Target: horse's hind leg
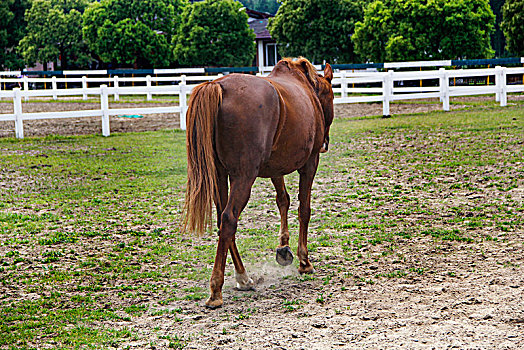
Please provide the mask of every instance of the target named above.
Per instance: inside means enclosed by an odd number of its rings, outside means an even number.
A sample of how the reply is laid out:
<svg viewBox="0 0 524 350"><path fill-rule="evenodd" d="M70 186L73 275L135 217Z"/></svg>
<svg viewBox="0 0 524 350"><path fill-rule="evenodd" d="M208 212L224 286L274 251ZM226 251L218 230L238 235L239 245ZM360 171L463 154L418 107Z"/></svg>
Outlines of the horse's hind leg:
<svg viewBox="0 0 524 350"><path fill-rule="evenodd" d="M235 278L237 282L237 288L240 290L254 290L254 282L247 274L244 266L241 259L240 255L236 246L234 237L229 250L230 251L235 268Z"/></svg>
<svg viewBox="0 0 524 350"><path fill-rule="evenodd" d="M241 281L249 281L235 245L235 236L239 215L246 205L250 195L251 187L256 177L251 178L231 178L231 188L227 204L222 213L219 234L219 239L215 261L211 277L210 284L211 295L206 302L206 306L212 308L220 307L223 303L222 294L222 288L224 281L224 273L227 254L228 249L232 252L233 259L236 268L240 269Z"/></svg>
<svg viewBox="0 0 524 350"><path fill-rule="evenodd" d="M217 188L218 190L214 197L217 214L217 225L220 230L222 214L228 200L228 178L227 171L219 164L216 165L217 171ZM229 249L235 268L235 274L237 282L237 288L241 290L250 290L254 288L254 281L247 276L234 239Z"/></svg>
<svg viewBox="0 0 524 350"><path fill-rule="evenodd" d="M226 169L216 160L217 180L217 191L214 196L214 202L216 207L217 217L217 226L220 231L222 213L228 201L228 175Z"/></svg>
<svg viewBox="0 0 524 350"><path fill-rule="evenodd" d="M303 168L299 169L300 178L299 185L299 222L300 226L299 233L299 239L297 253L300 262L299 271L301 273L310 273L314 272L314 269L308 258L307 241L308 228L311 212L310 204L311 196L311 190L314 177L316 173L319 158L318 154L309 160Z"/></svg>
<svg viewBox="0 0 524 350"><path fill-rule="evenodd" d="M290 198L285 186L284 177L270 178L277 192L276 199L277 205L279 209L281 219L280 232L279 231L280 239L280 243L276 250L276 259L279 264L283 266L286 266L291 264L293 260L293 256L290 248L289 247L288 213L290 202Z"/></svg>

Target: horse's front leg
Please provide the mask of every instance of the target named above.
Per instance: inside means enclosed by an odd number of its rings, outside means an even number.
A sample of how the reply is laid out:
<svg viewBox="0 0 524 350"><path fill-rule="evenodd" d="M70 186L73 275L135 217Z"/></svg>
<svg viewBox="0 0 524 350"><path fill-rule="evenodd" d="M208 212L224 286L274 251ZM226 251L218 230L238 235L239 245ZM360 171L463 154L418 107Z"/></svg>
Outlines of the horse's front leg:
<svg viewBox="0 0 524 350"><path fill-rule="evenodd" d="M283 266L286 266L291 264L293 260L293 256L289 244L288 216L288 212L290 204L290 198L285 186L284 177L270 178L277 192L276 199L277 205L279 209L281 220L280 230L279 234L280 238L280 243L276 250L276 259L279 264Z"/></svg>
<svg viewBox="0 0 524 350"><path fill-rule="evenodd" d="M319 155L317 154L310 159L303 168L299 169L300 178L299 187L299 222L300 226L299 231L299 239L297 253L300 264L298 271L301 273L313 273L314 269L308 258L307 241L308 228L310 219L311 211L310 205L312 184L318 167Z"/></svg>

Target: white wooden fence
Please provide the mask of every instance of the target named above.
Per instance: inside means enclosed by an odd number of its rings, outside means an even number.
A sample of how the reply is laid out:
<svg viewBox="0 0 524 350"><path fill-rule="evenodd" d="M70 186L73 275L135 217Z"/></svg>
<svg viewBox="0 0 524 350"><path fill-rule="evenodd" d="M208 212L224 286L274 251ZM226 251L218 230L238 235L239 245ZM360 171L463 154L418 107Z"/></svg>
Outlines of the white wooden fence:
<svg viewBox="0 0 524 350"><path fill-rule="evenodd" d="M121 91L129 91L120 89L120 84L124 83L131 84L135 87L134 84L143 84L139 86L146 89L137 89L135 94L143 94L147 95L147 100L151 100L153 91L156 94L169 94L171 90L153 89L164 84L177 84L189 82L199 82L213 80L223 75L219 74L218 76L189 76L183 75L179 76L159 77L153 77L149 75L145 77L122 77L116 76L108 77L90 77L84 76L80 77L58 78L55 76L48 78L30 78L26 76L19 78L6 78L0 79L0 86L6 83L19 84L23 91L30 91L30 84L40 84L44 86L50 85L50 89L43 89L53 91L52 97L56 100L59 93L58 83L62 83L66 90L71 90L67 86L77 85L81 85L83 99L87 100L90 93L89 85L99 87L104 84L114 87L112 91L115 101L118 101ZM24 94L24 100L27 101L32 94ZM69 95L77 95L75 93ZM40 97L40 95L33 95Z"/></svg>
<svg viewBox="0 0 524 350"><path fill-rule="evenodd" d="M23 85L24 89L18 88L8 91L0 91L0 98L12 99L14 107L12 114L0 114L0 121L15 121L15 137L23 139L23 120L82 117L102 117L102 134L108 137L110 133L109 116L127 114L180 113L180 129L185 130L187 103L187 96L197 84L190 85L186 82L197 82L213 80L221 76L182 76L173 77L150 77L120 78L116 76L108 78L32 78L24 78ZM449 110L450 97L470 95L494 94L502 107L507 105L507 93L514 92L524 92L524 85L507 85L507 75L524 75L524 68L514 68L497 67L486 69L445 70L398 72L391 71L385 72L361 71L357 72L343 71L335 73L333 81L334 92L339 96L333 101L337 104L350 103L381 102L383 106L383 115L390 115L390 102L399 100L439 98L445 111ZM22 99L26 100L35 97L52 97L56 99L60 96L81 96L86 100L88 95L99 96L101 109L73 111L25 113L22 108ZM120 95L146 95L148 100L159 94L179 95L179 105L167 107L129 108L109 108L109 95L114 96L114 100L118 100ZM451 79L466 77L488 77L496 84L476 86L454 86L450 83ZM423 86L403 87L400 82L429 80L438 80L438 86ZM28 90L31 82L51 82L51 89L43 90ZM58 89L56 83L78 83L82 83L82 88ZM145 83L141 86L120 86L120 82ZM88 87L88 82L97 83L112 83L109 87L104 84L98 87ZM159 82L172 84L155 86Z"/></svg>
<svg viewBox="0 0 524 350"><path fill-rule="evenodd" d="M383 115L390 115L390 102L399 100L439 98L443 105L443 110L450 111L449 103L450 97L471 95L494 94L501 106L507 106L507 94L511 92L524 92L524 85L507 85L507 75L524 75L524 68L508 68L498 66L494 68L455 70L446 70L442 68L433 71L401 72L390 71L386 72L373 72L351 73L344 71L337 74L333 80L334 92L340 94L340 98L335 98L334 104L372 102L383 102ZM449 80L466 77L492 77L493 85L467 86L453 86ZM429 79L438 79L438 86L401 87L394 82L422 81ZM354 85L372 84L373 83L380 84L380 87L354 87ZM357 96L349 97L350 94L366 94L363 96Z"/></svg>
<svg viewBox="0 0 524 350"><path fill-rule="evenodd" d="M23 90L17 87L11 91L6 91L0 92L0 98L11 98L14 104L13 113L9 114L0 114L0 121L15 121L15 136L18 138L24 138L23 121L27 120L65 118L88 117L101 117L102 125L102 136L110 136L110 131L109 116L113 115L134 114L180 113L180 125L181 129L185 130L185 116L187 109L187 96L195 85L186 85L186 81L183 78L178 85L157 86L115 87L109 87L105 84L95 88L69 89L33 90ZM22 111L22 100L31 97L52 97L56 99L59 96L76 96L95 95L99 96L100 102L100 109L71 111L49 112L27 113ZM141 108L109 108L109 96L130 95L144 95L151 96L154 94L167 94L179 96L179 106L169 106Z"/></svg>

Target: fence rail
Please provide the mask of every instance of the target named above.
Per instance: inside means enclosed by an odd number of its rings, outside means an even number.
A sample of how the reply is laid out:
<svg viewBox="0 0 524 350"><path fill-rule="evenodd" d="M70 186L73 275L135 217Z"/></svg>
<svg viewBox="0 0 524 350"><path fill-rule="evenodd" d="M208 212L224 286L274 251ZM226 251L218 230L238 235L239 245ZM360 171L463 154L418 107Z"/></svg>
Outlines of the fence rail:
<svg viewBox="0 0 524 350"><path fill-rule="evenodd" d="M234 72L253 73L259 72L262 73L269 72L274 68L271 66L263 66L259 67L218 67L196 68L156 69L125 69L89 70L69 70L47 71L10 71L0 72L0 76L38 75L63 75L67 76L75 75L79 76L88 75L121 75L126 74L147 75L145 74L154 75L162 74L179 75L186 74L223 73L225 74ZM407 68L438 67L450 67L493 66L503 66L524 64L524 57L508 57L504 58L482 59L448 60L424 61L389 62L383 63L334 64L332 64L333 69L345 70L358 69L367 69L371 68L378 69ZM319 65L316 67L324 68L324 66Z"/></svg>
<svg viewBox="0 0 524 350"><path fill-rule="evenodd" d="M214 76L192 76L120 78L116 76L104 78L56 78L23 78L23 89L17 88L0 92L0 98L7 98L13 101L13 113L0 114L0 121L15 121L15 137L24 138L23 120L87 117L101 117L102 135L110 136L109 116L128 114L180 113L180 128L184 131L186 126L187 96L197 84L186 84L213 80L223 75L219 74ZM481 69L449 70L442 68L433 71L389 72L360 72L342 71L336 73L332 82L334 91L337 95L334 104L377 102L383 103L383 115L390 115L390 102L401 100L439 98L445 111L450 109L450 98L456 96L494 94L501 106L507 106L507 94L511 92L524 92L524 85L509 85L507 77L511 75L524 75L524 68L507 68L498 66L494 68ZM37 97L51 97L56 99L60 96L83 96L83 100L90 96L98 96L100 101L100 109L72 111L29 113L23 112L22 101ZM109 108L109 95L117 101L120 95L146 95L147 100L151 100L153 95L167 94L178 96L179 105L165 107L131 108ZM486 77L486 84L477 86L455 86L453 82L457 78L470 78L472 77ZM29 90L29 83L41 83L50 81L53 88L45 90ZM82 88L58 88L58 83L68 84L81 83ZM139 86L120 86L121 82L144 83ZM415 81L420 81L419 86L407 86L403 85ZM89 82L103 84L97 87L88 87ZM159 81L168 84L158 85ZM102 83L110 83L112 87ZM423 81L430 85L424 86ZM429 84L436 80L438 83Z"/></svg>

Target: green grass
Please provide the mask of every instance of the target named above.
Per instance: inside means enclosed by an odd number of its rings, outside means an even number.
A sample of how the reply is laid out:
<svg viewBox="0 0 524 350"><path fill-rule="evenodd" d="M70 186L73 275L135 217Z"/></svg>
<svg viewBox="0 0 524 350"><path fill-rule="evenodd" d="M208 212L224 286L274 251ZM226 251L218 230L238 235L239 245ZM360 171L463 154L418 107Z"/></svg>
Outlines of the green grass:
<svg viewBox="0 0 524 350"><path fill-rule="evenodd" d="M96 136L53 136L20 140L0 138L0 348L110 348L139 337L132 327L113 326L115 322L130 322L144 315L180 314L182 309L165 308L182 302L201 305L207 296L207 284L215 254L216 234L197 238L178 233L186 179L185 133L166 131L115 135L107 138ZM403 265L409 253L401 249L406 246L429 247L437 252L444 243L464 250L476 244L498 244L522 226L524 207L515 190L522 187L524 181L522 136L524 132L524 103L504 108L480 101L477 106L456 112L440 112L381 118L339 119L332 126L330 153L322 155L312 197L313 214L310 226L309 247L321 274L296 277L293 283L331 284L338 277L349 278L352 264L391 268L352 278L355 283L373 284L382 279L417 277L432 274L431 267ZM279 222L271 183L266 180L257 180L250 202L242 216L237 240L240 251L248 267L256 264L263 258L274 259L274 249L278 243ZM279 312L292 312L306 303L329 304L330 294L319 292L309 300L285 299L278 306ZM296 250L298 226L296 204L290 211L291 247ZM294 174L286 178L291 197L296 200L298 176ZM189 340L172 336L165 339L171 348L184 348ZM236 313L236 320L246 319L256 311ZM330 264L333 254L347 263ZM236 303L251 299L245 294Z"/></svg>

